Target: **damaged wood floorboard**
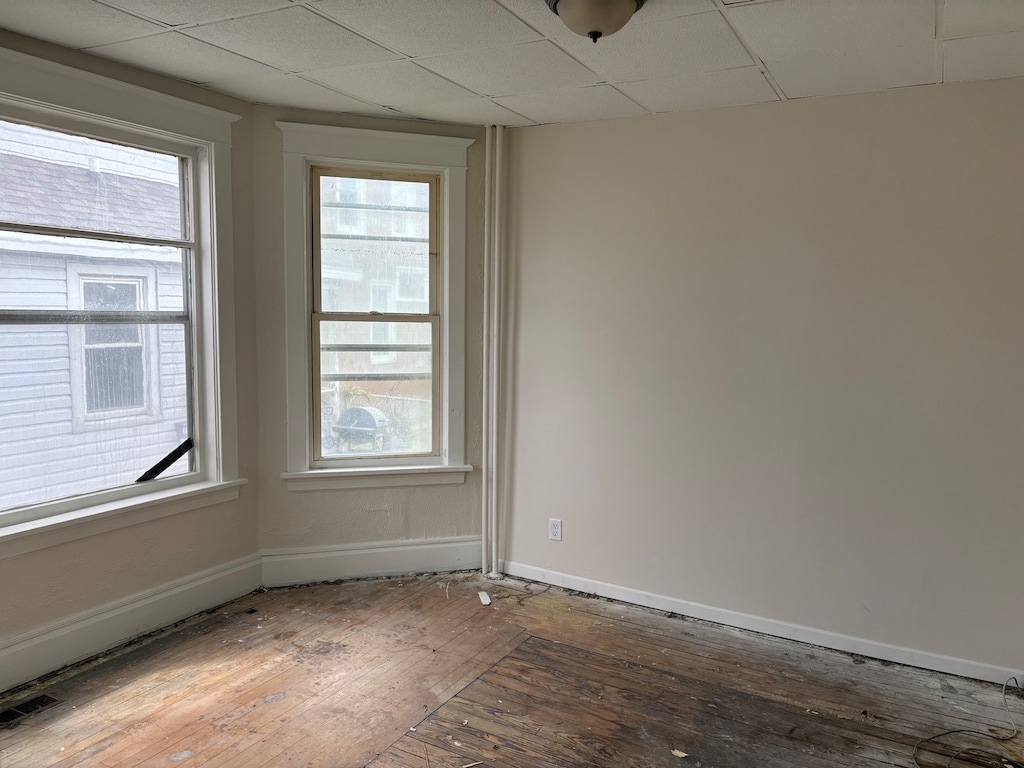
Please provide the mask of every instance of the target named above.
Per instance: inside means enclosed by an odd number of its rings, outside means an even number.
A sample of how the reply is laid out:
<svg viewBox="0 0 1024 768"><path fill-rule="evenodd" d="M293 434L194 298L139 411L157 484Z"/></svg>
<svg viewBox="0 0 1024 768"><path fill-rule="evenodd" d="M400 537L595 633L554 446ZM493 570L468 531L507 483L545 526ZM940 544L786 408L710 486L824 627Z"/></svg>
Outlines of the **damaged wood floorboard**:
<svg viewBox="0 0 1024 768"><path fill-rule="evenodd" d="M0 768L151 768L180 764L219 768L444 768L551 767L795 768L915 766L910 755L919 739L955 727L1001 732L1006 722L1000 687L863 658L509 579L490 581L475 573L355 581L257 592L1 699L0 709L44 693L61 701L0 732ZM922 754L922 766L944 766L957 747L939 747ZM1013 741L998 750L1020 761L1020 744ZM1014 695L1009 702L1016 713L1024 710L1024 702ZM484 607L476 593L487 590L493 603Z"/></svg>

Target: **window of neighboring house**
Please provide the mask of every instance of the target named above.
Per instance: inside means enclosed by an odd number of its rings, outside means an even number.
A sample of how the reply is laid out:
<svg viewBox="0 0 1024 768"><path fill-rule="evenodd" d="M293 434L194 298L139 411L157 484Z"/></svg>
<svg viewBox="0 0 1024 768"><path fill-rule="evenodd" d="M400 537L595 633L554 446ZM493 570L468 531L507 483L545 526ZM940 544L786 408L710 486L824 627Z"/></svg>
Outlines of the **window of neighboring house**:
<svg viewBox="0 0 1024 768"><path fill-rule="evenodd" d="M289 471L284 474L291 489L461 482L469 468L462 463L464 418L464 338L465 152L470 140L279 123L285 135L287 283L288 287ZM310 191L307 199L297 192L304 185Z"/></svg>
<svg viewBox="0 0 1024 768"><path fill-rule="evenodd" d="M84 397L86 414L95 414L144 410L146 406L146 362L144 352L144 325L85 325L83 342L84 354ZM82 305L85 310L131 312L142 310L140 281L105 281L90 279L82 282Z"/></svg>
<svg viewBox="0 0 1024 768"><path fill-rule="evenodd" d="M397 300L401 302L422 302L427 300L429 295L429 271L421 268L404 266L397 269Z"/></svg>

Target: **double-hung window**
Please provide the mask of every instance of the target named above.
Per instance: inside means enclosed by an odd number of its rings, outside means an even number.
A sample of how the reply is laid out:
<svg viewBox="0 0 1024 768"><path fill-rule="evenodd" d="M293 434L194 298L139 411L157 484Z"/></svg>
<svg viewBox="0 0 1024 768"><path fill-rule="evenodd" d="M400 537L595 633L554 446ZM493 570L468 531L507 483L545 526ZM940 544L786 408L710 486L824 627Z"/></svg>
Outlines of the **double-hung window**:
<svg viewBox="0 0 1024 768"><path fill-rule="evenodd" d="M320 419L314 421L316 460L348 457L431 456L438 454L438 364L440 321L436 292L428 288L420 298L396 300L402 270L420 270L435 277L426 281L432 286L436 280L439 251L438 230L440 176L385 172L373 173L314 166L310 170L313 218L314 308L312 325L314 381L320 400Z"/></svg>
<svg viewBox="0 0 1024 768"><path fill-rule="evenodd" d="M48 90L38 71L53 69L66 79L80 77L71 71L12 55L0 80L0 531L58 515L67 521L189 496L202 506L201 495L235 485L231 401L223 376L233 381L233 333L213 288L230 273L216 262L217 242L231 242L213 231L215 200L228 200L214 182L214 164L228 173L226 145L230 116L151 94L83 76L79 92L55 86L53 93L66 101L81 98L82 105L50 106L4 91L35 87L36 97ZM162 116L181 127L192 126L219 138L194 140L145 124ZM81 108L90 102L109 102L108 93L120 95L120 115L94 115ZM139 481L162 463L155 482ZM230 222L229 204L221 210L221 223Z"/></svg>
<svg viewBox="0 0 1024 768"><path fill-rule="evenodd" d="M471 140L280 123L284 135L286 199L285 230L288 327L288 470L283 476L292 490L462 482L469 467L463 464L464 424L464 364L465 154Z"/></svg>

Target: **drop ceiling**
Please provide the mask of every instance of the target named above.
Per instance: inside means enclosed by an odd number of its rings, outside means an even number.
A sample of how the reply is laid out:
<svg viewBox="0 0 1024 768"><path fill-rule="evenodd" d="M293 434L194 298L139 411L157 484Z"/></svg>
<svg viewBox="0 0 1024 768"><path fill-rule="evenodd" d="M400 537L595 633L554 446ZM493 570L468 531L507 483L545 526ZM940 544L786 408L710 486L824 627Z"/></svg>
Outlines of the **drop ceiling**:
<svg viewBox="0 0 1024 768"><path fill-rule="evenodd" d="M595 44L568 31L542 0L6 0L0 4L1 28L159 73L253 102L367 115L406 117L460 123L516 126L612 118L1024 75L1024 0L649 0L623 30Z"/></svg>

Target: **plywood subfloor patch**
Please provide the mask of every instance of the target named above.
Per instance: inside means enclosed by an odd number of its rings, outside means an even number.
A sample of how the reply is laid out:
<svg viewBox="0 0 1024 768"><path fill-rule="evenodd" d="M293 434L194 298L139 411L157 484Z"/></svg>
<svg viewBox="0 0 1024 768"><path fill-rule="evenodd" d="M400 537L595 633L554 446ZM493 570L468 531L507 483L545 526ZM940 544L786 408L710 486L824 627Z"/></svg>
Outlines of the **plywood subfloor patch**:
<svg viewBox="0 0 1024 768"><path fill-rule="evenodd" d="M0 768L99 766L107 768L183 765L259 768L263 766L414 768L481 766L678 766L682 768L910 766L913 746L922 737L954 726L987 729L1004 721L999 687L906 668L521 582L461 574L323 584L255 593L181 626L154 641L38 687L63 702L0 734ZM929 764L942 766L952 751L939 749ZM477 592L489 593L493 604L483 606Z"/></svg>

